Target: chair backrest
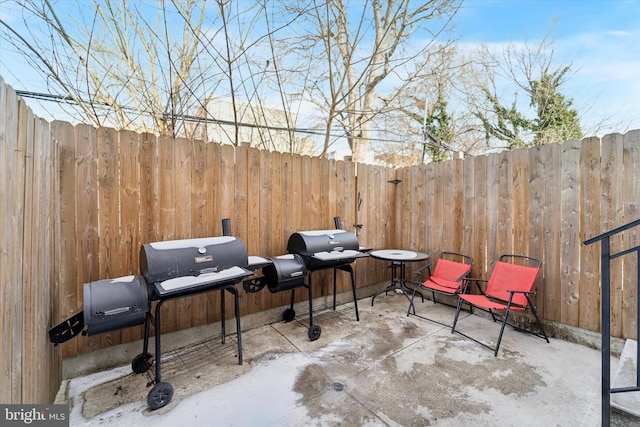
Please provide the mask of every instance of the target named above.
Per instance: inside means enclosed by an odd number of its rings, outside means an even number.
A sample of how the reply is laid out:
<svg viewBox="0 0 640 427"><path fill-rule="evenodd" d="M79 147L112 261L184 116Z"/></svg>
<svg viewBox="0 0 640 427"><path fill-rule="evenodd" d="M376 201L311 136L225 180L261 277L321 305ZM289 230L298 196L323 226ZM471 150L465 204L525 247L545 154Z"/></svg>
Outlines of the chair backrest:
<svg viewBox="0 0 640 427"><path fill-rule="evenodd" d="M525 266L503 261L502 258L496 263L488 282L486 292L488 296L502 300L507 301L510 295L508 291L513 290L525 292L531 291L540 268L539 260L537 266ZM528 306L526 295L517 293L513 296L512 302L523 306Z"/></svg>
<svg viewBox="0 0 640 427"><path fill-rule="evenodd" d="M469 264L458 262L441 258L437 260L437 261L432 277L444 279L450 281L456 281L465 276L468 275L471 269L471 265Z"/></svg>

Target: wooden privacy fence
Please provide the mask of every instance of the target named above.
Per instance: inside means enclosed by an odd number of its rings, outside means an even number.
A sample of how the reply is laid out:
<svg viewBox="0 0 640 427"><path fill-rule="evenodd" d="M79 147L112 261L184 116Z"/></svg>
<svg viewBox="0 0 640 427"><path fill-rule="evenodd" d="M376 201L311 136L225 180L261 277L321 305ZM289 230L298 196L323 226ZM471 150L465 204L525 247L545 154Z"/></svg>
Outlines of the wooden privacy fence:
<svg viewBox="0 0 640 427"><path fill-rule="evenodd" d="M35 117L23 101L17 98L14 91L7 87L0 76L0 210L0 287L0 333L2 337L0 348L0 403L51 403L61 383L62 366L60 354L47 340L47 329L60 318L57 312L58 302L57 269L59 261L57 247L59 214L58 147L51 137L48 123Z"/></svg>
<svg viewBox="0 0 640 427"><path fill-rule="evenodd" d="M544 267L537 283L536 303L542 318L594 331L599 331L599 266L597 249L581 246L581 242L603 231L637 218L640 195L640 131L540 147L398 169L199 142L53 122L50 131L61 147L61 222L60 313L69 316L82 309L82 283L137 273L139 244L159 240L220 235L222 218L232 218L232 233L245 241L250 254L269 256L285 253L288 235L298 230L333 228L333 216L340 216L345 229L361 223L360 243L374 248L405 247L427 252L435 258L442 249L470 253L475 261L473 276L485 277L501 253L524 253L541 259ZM217 294L178 301L166 310L167 332L219 320ZM635 307L626 303L638 289L633 277L624 276L622 261L612 272L615 284L612 335L625 338L635 334ZM64 346L64 357L141 338L142 327L95 337L82 337ZM243 315L287 304L288 294L241 293ZM382 263L369 259L356 261L357 284L361 287L385 280L389 274ZM331 275L327 273L314 283L314 295L327 295ZM637 238L630 230L618 244ZM343 277L339 290L348 290L348 282Z"/></svg>
<svg viewBox="0 0 640 427"><path fill-rule="evenodd" d="M61 219L60 306L61 318L82 310L82 286L87 282L139 273L138 260L140 244L155 241L220 235L222 218L231 218L232 234L243 239L250 254L268 257L285 253L288 236L297 230L333 228L335 216L340 216L346 228L359 221L371 222L360 237L362 243L379 248L393 245L393 188L386 188L384 184L394 174L392 169L361 165L359 173L363 176L361 189L356 189L355 166L352 162L326 161L315 158L191 141L80 125L75 127L63 122L52 122L51 133L61 146ZM169 302L163 310L163 327L167 332L208 323L220 319L218 292ZM93 337L80 337L63 345L63 357L141 338L142 326ZM289 293L270 294L266 290L256 294L241 293L241 310L244 315L283 305L289 300ZM358 262L356 268L357 281L360 285L380 282L386 278L385 268L373 268L374 261L366 259ZM323 271L314 282L314 296L327 295L332 274ZM340 277L339 292L348 290L347 277ZM357 197L370 199L366 211L363 205L356 206ZM298 299L305 299L306 292L297 292Z"/></svg>
<svg viewBox="0 0 640 427"><path fill-rule="evenodd" d="M82 310L82 286L86 282L138 273L139 245L152 241L220 235L222 218L231 218L232 234L243 239L250 254L268 257L285 253L288 236L298 230L333 228L333 217L340 216L344 228L357 230L360 244L376 248L399 248L425 251L435 258L441 250L465 251L474 257L473 277L485 277L500 253L518 252L541 258L544 266L537 283L536 303L544 319L599 332L599 248L581 246L583 240L640 217L640 131L488 155L406 168L390 168L222 145L57 122L47 124L34 118L11 89L0 84L4 112L0 128L0 204L9 208L0 221L0 242L2 246L2 331L8 339L2 349L3 399L9 402L47 401L60 380L60 359L141 338L142 327L91 337L78 336L55 351L47 341L46 329ZM636 307L629 303L637 291L637 282L624 271L635 271L636 259L625 259L612 266L612 336L634 339ZM168 302L162 312L166 332L209 323L220 318L219 292ZM255 294L240 293L242 316L287 304L290 293L272 294L265 290ZM389 271L381 261L361 259L355 263L356 281L362 297L366 286L388 280ZM330 295L331 271L314 276L314 296ZM624 247L638 238L633 229L612 244ZM348 278L339 273L339 291L349 290ZM298 300L306 299L306 292L297 292ZM41 369L43 379L34 378Z"/></svg>
<svg viewBox="0 0 640 427"><path fill-rule="evenodd" d="M618 134L550 145L397 170L397 177L401 180L396 195L399 244L428 251L434 256L438 251L452 249L468 253L474 257L473 277L486 277L494 261L503 253L522 253L541 258L542 270L537 280L535 301L539 314L545 319L593 331L600 331L600 275L599 248L582 246L581 242L602 232L640 218L640 130L635 130L624 135ZM638 286L635 274L624 274L625 270L635 272L638 260L632 257L612 263L612 336L636 339L636 316L635 297ZM629 230L613 243L612 251L632 247L638 238L637 231Z"/></svg>

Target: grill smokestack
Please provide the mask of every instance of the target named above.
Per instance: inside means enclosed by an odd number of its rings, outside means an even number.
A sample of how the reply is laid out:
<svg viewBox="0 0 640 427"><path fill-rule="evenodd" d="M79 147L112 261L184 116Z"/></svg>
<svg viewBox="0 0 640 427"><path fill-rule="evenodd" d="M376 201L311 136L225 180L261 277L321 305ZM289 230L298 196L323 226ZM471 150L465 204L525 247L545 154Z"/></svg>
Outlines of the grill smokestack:
<svg viewBox="0 0 640 427"><path fill-rule="evenodd" d="M222 232L223 236L231 236L231 229L230 220L229 218L226 218L222 219Z"/></svg>

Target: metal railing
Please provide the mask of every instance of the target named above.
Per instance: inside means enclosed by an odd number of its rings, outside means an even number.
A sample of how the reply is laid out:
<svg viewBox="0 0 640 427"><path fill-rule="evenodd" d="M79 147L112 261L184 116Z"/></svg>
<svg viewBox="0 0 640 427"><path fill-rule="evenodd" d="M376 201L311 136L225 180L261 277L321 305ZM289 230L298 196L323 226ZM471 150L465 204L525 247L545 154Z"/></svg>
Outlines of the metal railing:
<svg viewBox="0 0 640 427"><path fill-rule="evenodd" d="M640 245L611 254L610 241L611 237L633 227L640 225L639 219L594 237L583 242L584 245L590 245L597 242L601 242L601 300L602 372L602 426L606 427L610 426L610 401L611 393L619 393L640 391L640 370L636 368L636 385L632 387L611 388L610 377L610 358L611 350L610 346L611 302L610 287L611 269L610 264L612 259L635 252L638 262L636 272L638 285L640 288ZM636 338L640 332L640 292L636 292L637 297L636 304ZM640 360L640 346L637 346L636 360Z"/></svg>

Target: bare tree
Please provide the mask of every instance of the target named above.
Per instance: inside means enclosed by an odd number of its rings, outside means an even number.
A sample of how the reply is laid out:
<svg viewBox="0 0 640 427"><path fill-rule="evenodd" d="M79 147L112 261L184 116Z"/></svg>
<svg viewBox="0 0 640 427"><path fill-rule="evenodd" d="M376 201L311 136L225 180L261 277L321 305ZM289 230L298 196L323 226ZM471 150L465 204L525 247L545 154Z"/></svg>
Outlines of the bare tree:
<svg viewBox="0 0 640 427"><path fill-rule="evenodd" d="M273 97L271 93L257 93L261 84L272 77L267 73L273 35L289 22L275 28L263 24L266 18L266 2L253 4L218 0L209 3L197 0L161 0L157 2L142 2L122 0L67 1L58 3L53 0L3 0L3 4L20 13L23 22L0 20L0 36L13 45L48 82L49 92L60 93L79 121L162 134L207 137L208 126L218 126L217 135L228 135L226 139L237 145L240 141L240 126L257 132L250 135L267 148L274 148L272 139L266 130L267 122L278 114L266 110L264 97ZM217 102L231 103L231 117L222 119L211 113ZM81 14L68 13L74 7L83 9ZM282 87L276 82L275 93L282 93ZM294 125L287 114L286 127ZM291 14L288 19L296 19L297 15Z"/></svg>
<svg viewBox="0 0 640 427"><path fill-rule="evenodd" d="M397 139L400 135L394 135L391 130L402 129L402 142L376 145L376 158L382 159L397 158L398 153L403 153L402 165L448 160L454 153L461 152L469 155L478 153L478 142L483 135L481 126L477 119L466 106L471 81L469 78L470 60L459 53L456 47L452 44L438 46L420 58L416 58L409 82L401 87L396 98L391 100L385 99L385 115L389 118L385 128L389 140Z"/></svg>
<svg viewBox="0 0 640 427"><path fill-rule="evenodd" d="M200 60L204 48L197 38L206 17L205 3L188 0L182 3L172 2L175 9L170 11L162 0L154 10L135 2L109 0L79 3L74 6L83 8L82 18L91 17L89 22L62 20L59 5L49 0L24 0L18 3L22 7L25 28L31 33L21 34L4 20L0 22L9 40L30 58L32 66L46 75L53 91L62 92L72 99L81 112L82 120L97 124L169 134L178 132L176 119L177 111L187 111L204 98L219 81L220 71L215 69L214 65ZM176 13L184 19L174 20ZM177 35L181 42L173 42Z"/></svg>
<svg viewBox="0 0 640 427"><path fill-rule="evenodd" d="M308 64L309 76L300 92L320 107L324 114L325 132L322 154L326 153L331 143L331 131L336 124L341 126L347 139L355 162L366 159L374 119L380 115L379 105L381 93L387 99L394 98L397 90L389 81L400 82L407 77L406 66L429 49L448 26L451 18L457 10L461 2L448 0L413 1L407 0L368 0L356 7L341 0L311 0L311 13L305 15L305 32L294 41L300 46L292 54L297 64ZM418 36L423 40L417 46L409 44ZM383 84L388 86L382 91Z"/></svg>

